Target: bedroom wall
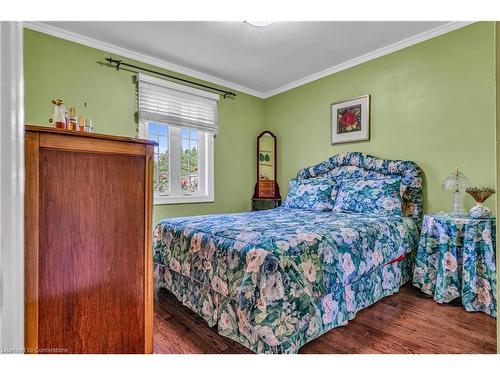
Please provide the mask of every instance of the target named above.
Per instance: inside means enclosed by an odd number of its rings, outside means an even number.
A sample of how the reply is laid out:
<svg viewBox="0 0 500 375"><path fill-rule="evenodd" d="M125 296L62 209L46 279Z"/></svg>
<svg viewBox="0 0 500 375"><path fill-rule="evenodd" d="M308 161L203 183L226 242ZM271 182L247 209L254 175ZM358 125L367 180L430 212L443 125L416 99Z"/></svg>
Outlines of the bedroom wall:
<svg viewBox="0 0 500 375"><path fill-rule="evenodd" d="M48 120L54 110L50 100L62 96L67 107L76 106L78 111L85 110L84 115L92 118L96 132L117 135L136 136L136 87L133 81L134 72L118 71L102 64L110 54L99 50L26 29L24 34L25 84L25 119L27 124L48 126ZM220 131L215 140L215 203L165 205L154 206L154 223L166 217L227 212L249 211L255 180L255 148L256 136L264 126L265 120L264 100L238 92L235 99L220 99L218 113ZM185 76L134 61L134 64L151 68L181 77Z"/></svg>
<svg viewBox="0 0 500 375"><path fill-rule="evenodd" d="M451 209L452 194L441 189L441 181L457 166L468 176L475 185L495 186L495 85L494 22L480 22L326 77L275 96L266 100L267 127L278 136L278 178L283 195L286 195L288 180L294 176L300 168L318 163L337 153L349 151L359 151L390 159L408 159L417 162L423 170L425 179L424 202L427 213ZM330 145L330 103L365 94L371 94L371 133L369 141L336 145ZM472 207L473 199L466 197L466 209ZM492 209L495 205L494 198L487 201Z"/></svg>

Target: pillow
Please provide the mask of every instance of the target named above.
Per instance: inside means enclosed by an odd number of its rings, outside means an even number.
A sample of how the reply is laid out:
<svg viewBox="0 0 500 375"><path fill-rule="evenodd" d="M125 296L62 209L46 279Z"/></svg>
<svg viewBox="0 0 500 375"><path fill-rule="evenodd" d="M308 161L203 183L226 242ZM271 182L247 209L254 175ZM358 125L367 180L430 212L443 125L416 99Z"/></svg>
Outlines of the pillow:
<svg viewBox="0 0 500 375"><path fill-rule="evenodd" d="M400 190L401 186L401 181L400 177L370 180L366 180L352 179L344 180L338 191L333 210L335 212L368 213L402 216L402 198Z"/></svg>
<svg viewBox="0 0 500 375"><path fill-rule="evenodd" d="M295 179L290 180L288 193L285 201L283 207L291 208L306 209L318 211L332 211L334 204L334 199L331 197L336 193L335 182L330 178L315 178L303 180Z"/></svg>

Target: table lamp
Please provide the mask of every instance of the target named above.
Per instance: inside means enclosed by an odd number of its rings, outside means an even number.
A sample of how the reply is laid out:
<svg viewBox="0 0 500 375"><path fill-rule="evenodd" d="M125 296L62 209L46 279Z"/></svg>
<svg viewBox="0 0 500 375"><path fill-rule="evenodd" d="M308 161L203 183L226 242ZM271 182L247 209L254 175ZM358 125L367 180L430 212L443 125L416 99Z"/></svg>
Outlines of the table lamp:
<svg viewBox="0 0 500 375"><path fill-rule="evenodd" d="M471 182L463 173L459 171L458 166L450 175L445 178L442 185L445 190L454 190L453 210L449 213L453 216L462 216L466 214L463 208L462 197L462 192L467 188L471 186Z"/></svg>

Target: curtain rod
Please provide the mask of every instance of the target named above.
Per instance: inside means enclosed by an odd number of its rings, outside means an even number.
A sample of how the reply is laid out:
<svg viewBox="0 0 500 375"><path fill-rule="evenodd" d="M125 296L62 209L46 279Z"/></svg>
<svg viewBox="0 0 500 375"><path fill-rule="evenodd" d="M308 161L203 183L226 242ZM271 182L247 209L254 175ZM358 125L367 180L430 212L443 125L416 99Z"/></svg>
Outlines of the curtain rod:
<svg viewBox="0 0 500 375"><path fill-rule="evenodd" d="M194 85L222 93L224 98L229 97L236 97L236 93L220 89L210 86L202 84L181 78L144 68L118 60L117 60L110 57L105 59L107 61L111 64L115 64L118 72L121 66L125 66L137 69L158 75L173 79L193 85Z"/></svg>

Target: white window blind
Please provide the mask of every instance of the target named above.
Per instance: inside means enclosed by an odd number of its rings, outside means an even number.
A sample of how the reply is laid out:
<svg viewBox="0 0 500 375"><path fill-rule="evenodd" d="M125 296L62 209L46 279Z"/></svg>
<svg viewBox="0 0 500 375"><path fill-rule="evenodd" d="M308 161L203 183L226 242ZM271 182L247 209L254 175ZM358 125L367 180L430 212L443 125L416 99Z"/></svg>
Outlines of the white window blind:
<svg viewBox="0 0 500 375"><path fill-rule="evenodd" d="M219 95L168 81L149 76L142 74L138 74L139 86L139 119L142 121L151 121L164 123L172 126L187 127L213 134L218 134L217 117L217 103Z"/></svg>

